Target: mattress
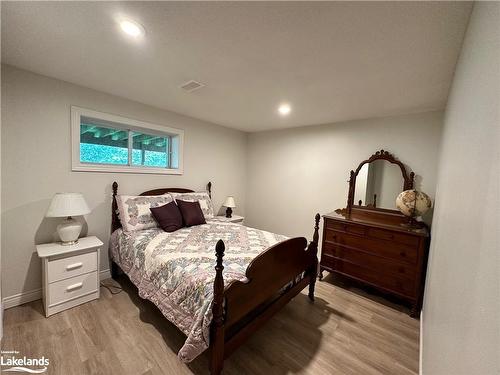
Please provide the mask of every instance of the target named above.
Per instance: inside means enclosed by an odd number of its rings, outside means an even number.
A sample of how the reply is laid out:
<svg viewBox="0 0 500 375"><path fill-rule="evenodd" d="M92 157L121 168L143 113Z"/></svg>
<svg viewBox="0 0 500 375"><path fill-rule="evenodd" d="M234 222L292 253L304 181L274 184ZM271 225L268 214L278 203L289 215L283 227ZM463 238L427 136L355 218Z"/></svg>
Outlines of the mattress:
<svg viewBox="0 0 500 375"><path fill-rule="evenodd" d="M190 362L209 347L209 331L212 318L213 286L215 275L215 245L220 238L225 242L225 254L223 260L224 269L223 273L225 285L234 280L244 281L246 268L256 256L274 244L284 241L288 237L236 224L209 220L206 224L183 229L170 233L158 228L129 232L118 229L111 236L110 249L111 257L129 277L138 289L140 297L152 301L169 321L178 327L188 337L177 355L182 362Z"/></svg>

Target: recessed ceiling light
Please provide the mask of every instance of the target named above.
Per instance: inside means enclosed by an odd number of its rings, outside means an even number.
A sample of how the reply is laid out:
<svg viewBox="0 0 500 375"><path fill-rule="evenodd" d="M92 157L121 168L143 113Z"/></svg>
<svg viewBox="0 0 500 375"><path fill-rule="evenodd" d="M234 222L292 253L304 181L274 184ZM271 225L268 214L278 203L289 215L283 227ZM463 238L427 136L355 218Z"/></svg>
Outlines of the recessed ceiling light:
<svg viewBox="0 0 500 375"><path fill-rule="evenodd" d="M278 111L280 114L280 115L284 116L288 115L291 111L291 108L289 104L284 103L279 106Z"/></svg>
<svg viewBox="0 0 500 375"><path fill-rule="evenodd" d="M128 19L124 19L119 22L121 30L128 35L133 37L136 38L143 36L145 34L145 30L143 26L140 24L134 21Z"/></svg>

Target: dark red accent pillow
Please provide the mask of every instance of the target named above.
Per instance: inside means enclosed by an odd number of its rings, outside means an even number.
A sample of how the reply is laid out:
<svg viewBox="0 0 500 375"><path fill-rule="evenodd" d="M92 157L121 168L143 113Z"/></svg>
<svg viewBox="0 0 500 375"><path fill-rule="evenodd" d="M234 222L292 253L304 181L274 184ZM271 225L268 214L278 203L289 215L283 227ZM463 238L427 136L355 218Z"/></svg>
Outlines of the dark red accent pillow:
<svg viewBox="0 0 500 375"><path fill-rule="evenodd" d="M150 208L151 213L158 223L161 228L167 232L173 232L183 227L183 219L180 211L178 207L174 201L173 201L165 205L158 207Z"/></svg>
<svg viewBox="0 0 500 375"><path fill-rule="evenodd" d="M200 205L198 201L194 202L190 202L181 200L176 200L177 204L182 215L183 221L185 226L189 227L191 226L204 224L206 223L203 212Z"/></svg>

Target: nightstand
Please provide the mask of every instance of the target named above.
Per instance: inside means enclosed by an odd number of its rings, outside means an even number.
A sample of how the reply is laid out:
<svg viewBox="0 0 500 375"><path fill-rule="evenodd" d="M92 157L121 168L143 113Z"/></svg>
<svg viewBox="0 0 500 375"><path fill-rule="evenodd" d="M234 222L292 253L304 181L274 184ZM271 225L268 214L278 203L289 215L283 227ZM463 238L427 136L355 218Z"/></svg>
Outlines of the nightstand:
<svg viewBox="0 0 500 375"><path fill-rule="evenodd" d="M227 216L218 216L214 217L214 220L218 221L223 222L237 223L242 224L244 220L244 217L236 215L232 215L232 217L230 218L225 217Z"/></svg>
<svg viewBox="0 0 500 375"><path fill-rule="evenodd" d="M43 298L46 317L86 302L99 298L99 270L100 248L103 244L96 236L79 238L77 244L66 246L56 243L36 245L38 256L43 260Z"/></svg>

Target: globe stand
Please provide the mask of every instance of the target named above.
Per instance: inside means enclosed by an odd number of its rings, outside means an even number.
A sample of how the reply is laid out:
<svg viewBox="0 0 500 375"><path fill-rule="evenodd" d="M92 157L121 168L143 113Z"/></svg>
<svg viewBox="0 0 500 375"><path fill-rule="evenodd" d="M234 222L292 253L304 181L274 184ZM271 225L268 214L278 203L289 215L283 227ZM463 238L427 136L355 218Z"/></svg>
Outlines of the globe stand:
<svg viewBox="0 0 500 375"><path fill-rule="evenodd" d="M409 229L420 229L424 227L424 223L417 221L414 216L409 216L408 218L408 222L399 224L403 227Z"/></svg>
<svg viewBox="0 0 500 375"><path fill-rule="evenodd" d="M431 205L429 197L424 193L420 192L420 193L413 189L411 190L407 190L403 192L397 197L396 201L396 205L403 215L405 215L408 219L406 222L399 224L409 230L416 229L423 229L426 225L422 222L416 220L416 217L422 215L429 209ZM414 195L409 200L413 202L413 207L409 207L404 204L398 204L399 199L404 200L404 195L408 195L406 194L411 193ZM419 193L424 199L428 200L426 206L417 208L417 201ZM408 197L405 198L408 199Z"/></svg>

